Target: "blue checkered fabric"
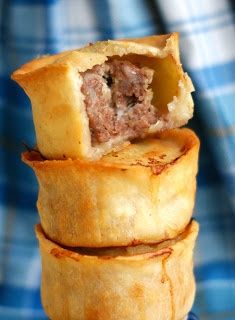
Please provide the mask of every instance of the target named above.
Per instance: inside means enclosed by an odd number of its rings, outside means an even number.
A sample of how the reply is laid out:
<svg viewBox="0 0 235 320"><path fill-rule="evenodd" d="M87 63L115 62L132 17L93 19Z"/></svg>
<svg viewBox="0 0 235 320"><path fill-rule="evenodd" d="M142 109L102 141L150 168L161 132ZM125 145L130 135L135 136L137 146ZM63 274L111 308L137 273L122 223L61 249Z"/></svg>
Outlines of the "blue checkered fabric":
<svg viewBox="0 0 235 320"><path fill-rule="evenodd" d="M179 31L181 35L181 52L185 68L193 79L196 89L195 98L195 117L190 123L202 140L195 216L201 226L195 257L195 270L197 282L197 294L193 310L201 319L222 320L235 320L235 104L235 6L233 1L225 0L146 0L0 0L0 108L1 112L0 141L0 320L26 320L47 319L40 305L40 260L33 228L38 219L36 211L37 185L32 171L20 162L23 141L32 146L35 141L31 110L29 102L22 90L9 79L9 74L24 62L38 55L78 47L88 42L105 39L142 36L173 31ZM194 315L189 315L190 320L196 319Z"/></svg>

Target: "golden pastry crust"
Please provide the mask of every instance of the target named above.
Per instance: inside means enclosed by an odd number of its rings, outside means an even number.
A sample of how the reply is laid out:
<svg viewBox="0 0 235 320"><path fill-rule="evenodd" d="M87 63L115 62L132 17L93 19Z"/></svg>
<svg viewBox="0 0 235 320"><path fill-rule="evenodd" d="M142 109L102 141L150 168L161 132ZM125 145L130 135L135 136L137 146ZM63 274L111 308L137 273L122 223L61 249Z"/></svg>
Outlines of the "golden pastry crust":
<svg viewBox="0 0 235 320"><path fill-rule="evenodd" d="M116 40L99 42L78 50L68 51L52 56L46 56L33 60L14 72L11 78L21 85L31 100L38 148L47 159L80 158L96 160L115 147L128 140L126 136L118 136L100 144L92 145L90 128L83 95L81 91L82 81L81 73L115 57L121 57L133 63L151 68L155 71L152 84L153 94L153 104L162 115L156 124L151 125L146 134L184 125L193 115L193 103L191 95L193 88L190 78L183 71L179 58L178 33L168 34L169 35L154 36L137 39Z"/></svg>
<svg viewBox="0 0 235 320"><path fill-rule="evenodd" d="M111 255L107 255L107 251L93 249L93 253L85 254L84 249L73 251L63 248L47 239L39 224L36 228L36 232L39 243L42 260L42 279L41 296L43 306L48 316L54 320L66 319L81 320L118 320L122 319L129 320L140 320L144 319L153 320L178 320L183 319L191 309L195 294L195 283L193 273L193 251L198 231L198 225L194 220L179 237L173 240L150 246L146 246L140 250L136 247L131 249L127 252L123 249L123 254L114 252L118 249L107 249Z"/></svg>
<svg viewBox="0 0 235 320"><path fill-rule="evenodd" d="M125 148L107 155L95 162L83 160L43 160L38 152L23 153L23 161L35 171L39 184L39 196L37 204L42 226L46 234L54 241L67 246L101 247L108 246L125 246L134 243L145 243L156 242L175 237L180 232L184 229L191 219L195 196L199 141L195 134L190 129L174 129L157 134L157 137L139 141L129 145Z"/></svg>

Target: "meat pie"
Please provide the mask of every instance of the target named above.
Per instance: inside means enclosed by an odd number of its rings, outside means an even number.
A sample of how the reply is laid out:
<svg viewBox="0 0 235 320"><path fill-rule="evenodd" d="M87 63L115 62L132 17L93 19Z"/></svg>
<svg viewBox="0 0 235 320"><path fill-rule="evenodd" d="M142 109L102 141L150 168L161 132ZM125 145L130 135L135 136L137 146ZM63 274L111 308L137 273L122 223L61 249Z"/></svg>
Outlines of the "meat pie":
<svg viewBox="0 0 235 320"><path fill-rule="evenodd" d="M193 251L198 231L198 224L193 220L187 227L184 232L172 240L157 244L125 248L91 249L77 248L73 249L65 248L49 240L38 224L36 229L42 260L42 281L41 294L43 306L49 318L55 320L65 319L82 320L88 320L92 319L99 320L140 320L185 319L192 306L195 294L195 282L193 274Z"/></svg>
<svg viewBox="0 0 235 320"><path fill-rule="evenodd" d="M80 158L94 160L116 148L120 148L133 139L142 138L150 134L166 129L182 126L193 116L193 102L191 96L193 86L187 74L183 72L179 58L178 37L176 33L162 36L155 36L137 39L105 41L96 43L80 49L61 53L56 55L41 57L30 62L14 72L12 78L21 85L31 100L38 148L44 157L48 159Z"/></svg>
<svg viewBox="0 0 235 320"><path fill-rule="evenodd" d="M35 171L39 184L39 196L37 204L42 226L46 234L54 241L63 245L75 247L80 246L88 247L125 246L134 243L148 243L160 241L175 237L184 229L191 219L194 204L199 143L198 139L194 133L188 129L174 129L158 134L158 136L135 142L116 152L112 152L102 157L99 161L78 160L44 160L39 153L32 152L23 154L23 160Z"/></svg>

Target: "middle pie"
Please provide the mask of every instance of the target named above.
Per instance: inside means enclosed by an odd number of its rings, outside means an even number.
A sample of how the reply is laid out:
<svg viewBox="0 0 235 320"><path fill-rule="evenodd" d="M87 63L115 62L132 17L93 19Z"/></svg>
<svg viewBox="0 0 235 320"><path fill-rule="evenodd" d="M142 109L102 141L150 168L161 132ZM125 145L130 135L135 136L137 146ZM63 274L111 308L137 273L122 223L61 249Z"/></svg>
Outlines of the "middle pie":
<svg viewBox="0 0 235 320"><path fill-rule="evenodd" d="M156 242L173 238L183 230L190 221L194 204L196 181L199 141L195 134L189 129L176 129L167 131L145 140L130 144L123 149L114 151L95 162L84 160L46 160L37 152L27 152L23 154L23 160L35 171L39 184L39 196L37 204L43 229L48 237L54 241L66 246L102 247L119 246L126 246L132 244Z"/></svg>

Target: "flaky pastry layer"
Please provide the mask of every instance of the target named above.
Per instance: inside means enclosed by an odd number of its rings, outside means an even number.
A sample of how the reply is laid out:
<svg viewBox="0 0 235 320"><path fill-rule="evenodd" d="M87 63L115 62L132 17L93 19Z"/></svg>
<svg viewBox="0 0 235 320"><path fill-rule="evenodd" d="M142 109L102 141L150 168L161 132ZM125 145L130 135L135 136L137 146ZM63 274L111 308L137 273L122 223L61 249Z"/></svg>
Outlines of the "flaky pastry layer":
<svg viewBox="0 0 235 320"><path fill-rule="evenodd" d="M183 72L179 57L178 33L134 39L102 41L78 50L68 51L52 56L45 56L34 60L23 66L14 72L12 77L25 91L31 100L38 147L43 156L49 159L80 158L96 160L117 146L122 145L125 141L129 141L129 136L125 134L112 137L108 142L92 144L91 131L83 94L81 89L83 84L82 73L106 62L115 59L123 59L141 67L147 67L154 71L151 87L153 92L152 102L158 113L158 121L141 133L142 137L155 132L184 125L193 115L193 103L191 95L193 88L191 81L187 74Z"/></svg>
<svg viewBox="0 0 235 320"><path fill-rule="evenodd" d="M42 304L49 318L56 320L64 319L83 320L118 320L122 319L129 320L141 320L145 319L152 320L182 320L191 309L195 293L195 283L193 273L193 251L198 231L198 224L193 220L182 234L173 240L145 247L140 254L138 247L130 249L129 253L115 253L116 249L108 249L111 255L107 255L107 250L99 249L88 254L84 253L84 249L73 251L63 248L47 239L39 224L36 228L36 232L39 242L42 259L42 285L41 290Z"/></svg>
<svg viewBox="0 0 235 320"><path fill-rule="evenodd" d="M118 151L110 153L96 162L83 160L43 160L38 152L27 152L23 154L23 160L35 171L39 184L39 195L37 204L42 226L47 236L56 242L68 246L100 247L109 246L124 246L132 244L156 242L173 238L184 229L191 219L195 196L199 141L195 134L190 129L174 129L161 133L154 137L133 143Z"/></svg>

